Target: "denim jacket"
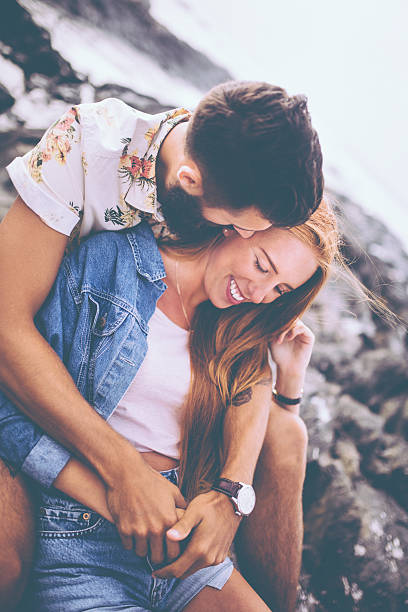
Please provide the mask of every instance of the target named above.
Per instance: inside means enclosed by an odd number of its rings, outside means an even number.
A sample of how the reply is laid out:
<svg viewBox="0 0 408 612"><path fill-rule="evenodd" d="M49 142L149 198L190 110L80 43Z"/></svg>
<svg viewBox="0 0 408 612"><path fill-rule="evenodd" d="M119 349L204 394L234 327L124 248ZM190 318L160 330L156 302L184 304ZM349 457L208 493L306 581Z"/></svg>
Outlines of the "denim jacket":
<svg viewBox="0 0 408 612"><path fill-rule="evenodd" d="M64 259L50 294L36 317L37 328L63 361L83 396L105 420L111 415L131 383L147 352L148 322L156 307L157 300L165 290L165 272L161 256L150 228L144 222L134 228L121 232L106 232L93 235L83 242L79 248ZM49 487L69 460L71 454L22 414L4 395L0 393L0 456L9 464L22 471L44 486Z"/></svg>

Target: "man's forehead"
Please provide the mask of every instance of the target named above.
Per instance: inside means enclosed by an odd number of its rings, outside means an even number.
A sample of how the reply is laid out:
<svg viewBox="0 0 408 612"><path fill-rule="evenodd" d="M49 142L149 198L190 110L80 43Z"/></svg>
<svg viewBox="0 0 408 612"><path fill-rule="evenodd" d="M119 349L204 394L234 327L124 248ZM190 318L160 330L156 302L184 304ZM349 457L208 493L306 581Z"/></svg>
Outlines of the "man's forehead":
<svg viewBox="0 0 408 612"><path fill-rule="evenodd" d="M265 223L269 224L261 230L256 230L253 228L247 227L243 227L235 223L230 225L233 227L233 228L244 231L263 231L266 229L268 229L274 225L270 222L271 221L265 220Z"/></svg>
<svg viewBox="0 0 408 612"><path fill-rule="evenodd" d="M217 225L230 226L243 231L261 231L266 229L272 225L271 221L262 216L259 210L253 206L238 210L214 207L203 205L201 211L202 215L210 222Z"/></svg>

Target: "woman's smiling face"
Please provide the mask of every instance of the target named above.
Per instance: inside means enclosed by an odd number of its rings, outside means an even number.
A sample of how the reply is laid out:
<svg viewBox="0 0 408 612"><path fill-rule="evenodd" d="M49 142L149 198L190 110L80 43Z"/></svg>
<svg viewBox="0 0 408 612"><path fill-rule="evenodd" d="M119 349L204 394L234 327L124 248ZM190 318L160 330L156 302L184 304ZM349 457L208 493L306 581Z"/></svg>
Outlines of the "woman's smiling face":
<svg viewBox="0 0 408 612"><path fill-rule="evenodd" d="M234 232L214 247L208 259L204 277L204 289L208 299L218 308L225 308L245 302L260 303L270 303L286 292L297 288L307 281L317 269L317 260L312 248L304 243L286 229L272 227L264 231L258 231L250 238L244 239Z"/></svg>

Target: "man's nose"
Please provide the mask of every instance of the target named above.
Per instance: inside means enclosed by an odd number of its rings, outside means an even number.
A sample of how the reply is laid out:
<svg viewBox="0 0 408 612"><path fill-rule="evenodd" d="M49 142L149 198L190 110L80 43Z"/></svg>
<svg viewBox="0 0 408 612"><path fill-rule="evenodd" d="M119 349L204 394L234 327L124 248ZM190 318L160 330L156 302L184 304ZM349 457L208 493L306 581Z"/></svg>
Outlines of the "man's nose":
<svg viewBox="0 0 408 612"><path fill-rule="evenodd" d="M255 232L255 230L250 230L242 229L233 225L234 228L237 233L243 238L249 238L253 236Z"/></svg>

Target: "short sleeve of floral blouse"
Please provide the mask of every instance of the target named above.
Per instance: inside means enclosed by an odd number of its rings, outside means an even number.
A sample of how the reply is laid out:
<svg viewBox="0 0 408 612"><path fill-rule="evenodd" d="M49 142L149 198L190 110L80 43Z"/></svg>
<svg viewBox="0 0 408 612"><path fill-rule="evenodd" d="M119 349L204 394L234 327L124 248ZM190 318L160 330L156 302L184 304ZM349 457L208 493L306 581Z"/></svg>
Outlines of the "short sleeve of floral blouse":
<svg viewBox="0 0 408 612"><path fill-rule="evenodd" d="M82 153L81 140L81 127L78 107L72 107L46 131L38 145L24 156L16 158L8 167L9 175L21 197L33 211L37 213L47 225L69 236L79 220L84 199L83 187L84 166L85 160Z"/></svg>

